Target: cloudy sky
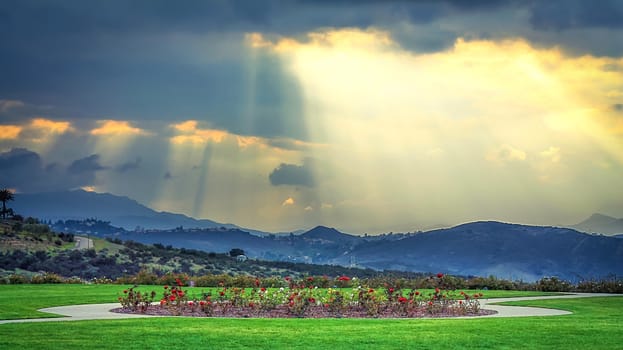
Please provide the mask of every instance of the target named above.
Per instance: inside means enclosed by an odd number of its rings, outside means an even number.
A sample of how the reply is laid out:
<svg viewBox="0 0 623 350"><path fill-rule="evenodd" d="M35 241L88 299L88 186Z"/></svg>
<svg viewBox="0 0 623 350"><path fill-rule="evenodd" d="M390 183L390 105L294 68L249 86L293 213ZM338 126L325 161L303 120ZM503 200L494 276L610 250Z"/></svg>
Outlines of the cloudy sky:
<svg viewBox="0 0 623 350"><path fill-rule="evenodd" d="M0 2L0 186L23 192L53 191L79 188L127 196L153 208L269 231L288 231L323 224L354 233L405 232L435 226L487 219L533 224L575 224L596 211L623 218L623 0L477 1L315 1L311 0L237 1L48 1L12 0Z"/></svg>

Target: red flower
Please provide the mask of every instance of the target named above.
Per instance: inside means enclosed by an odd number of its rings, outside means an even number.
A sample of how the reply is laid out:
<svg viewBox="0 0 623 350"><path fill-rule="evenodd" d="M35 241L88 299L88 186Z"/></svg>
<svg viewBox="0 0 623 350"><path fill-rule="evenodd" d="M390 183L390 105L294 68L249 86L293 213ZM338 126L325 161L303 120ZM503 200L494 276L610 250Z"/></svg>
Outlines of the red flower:
<svg viewBox="0 0 623 350"><path fill-rule="evenodd" d="M368 291L368 293L374 293L374 289L371 289L371 287Z"/></svg>
<svg viewBox="0 0 623 350"><path fill-rule="evenodd" d="M328 308L331 306L327 303L323 305L327 308Z"/></svg>
<svg viewBox="0 0 623 350"><path fill-rule="evenodd" d="M415 293L416 296L419 296L420 294L419 290L418 292L417 290Z"/></svg>
<svg viewBox="0 0 623 350"><path fill-rule="evenodd" d="M307 281L311 282L315 279L314 278L310 276L310 277L307 278Z"/></svg>
<svg viewBox="0 0 623 350"><path fill-rule="evenodd" d="M262 292L265 292L266 290L265 286L264 288L263 286L261 289Z"/></svg>
<svg viewBox="0 0 623 350"><path fill-rule="evenodd" d="M284 279L286 280L284 281L289 281L292 279L288 276L287 275Z"/></svg>
<svg viewBox="0 0 623 350"><path fill-rule="evenodd" d="M122 297L118 297L118 300L121 301L124 299Z"/></svg>
<svg viewBox="0 0 623 350"><path fill-rule="evenodd" d="M161 301L160 299L160 304L161 306L165 304L166 302L165 298L164 300L163 298Z"/></svg>
<svg viewBox="0 0 623 350"><path fill-rule="evenodd" d="M260 283L260 280L259 279L255 279L255 286L258 287L259 287Z"/></svg>
<svg viewBox="0 0 623 350"><path fill-rule="evenodd" d="M188 305L191 306L195 305L194 304L194 302L192 301L188 301Z"/></svg>
<svg viewBox="0 0 623 350"><path fill-rule="evenodd" d="M123 290L123 293L126 294L128 293L128 290Z"/></svg>
<svg viewBox="0 0 623 350"><path fill-rule="evenodd" d="M253 302L249 302L248 306L249 304L249 307L254 307L254 303Z"/></svg>
<svg viewBox="0 0 623 350"><path fill-rule="evenodd" d="M207 303L206 302L202 300L202 301L199 302L200 307L201 306L203 306Z"/></svg>
<svg viewBox="0 0 623 350"><path fill-rule="evenodd" d="M173 302L174 301L176 300L176 297L173 295L172 294L169 298L169 300Z"/></svg>
<svg viewBox="0 0 623 350"><path fill-rule="evenodd" d="M340 281L350 281L350 278L347 276L342 276L337 279Z"/></svg>
<svg viewBox="0 0 623 350"><path fill-rule="evenodd" d="M433 305L433 302L431 301L429 301L428 305L431 306Z"/></svg>
<svg viewBox="0 0 623 350"><path fill-rule="evenodd" d="M459 305L462 305L463 301L461 300L459 300Z"/></svg>
<svg viewBox="0 0 623 350"><path fill-rule="evenodd" d="M440 293L440 289L439 288L435 288L435 293Z"/></svg>
<svg viewBox="0 0 623 350"><path fill-rule="evenodd" d="M465 292L463 291L460 292L461 295L465 295Z"/></svg>
<svg viewBox="0 0 623 350"><path fill-rule="evenodd" d="M441 278L439 279L443 278L444 274L442 273L438 273L437 276L437 278Z"/></svg>
<svg viewBox="0 0 623 350"><path fill-rule="evenodd" d="M315 303L317 301L312 297L311 297L307 300L311 303Z"/></svg>
<svg viewBox="0 0 623 350"><path fill-rule="evenodd" d="M226 294L222 291L220 291L219 294L220 296L224 296Z"/></svg>
<svg viewBox="0 0 623 350"><path fill-rule="evenodd" d="M183 291L179 291L178 294L178 295L180 298L184 296L185 295Z"/></svg>
<svg viewBox="0 0 623 350"><path fill-rule="evenodd" d="M176 278L176 281L177 285L181 287L182 285L183 287L183 285L182 281L178 278Z"/></svg>
<svg viewBox="0 0 623 350"><path fill-rule="evenodd" d="M398 301L401 303L406 303L407 301L408 300L404 297L402 296L398 298Z"/></svg>
<svg viewBox="0 0 623 350"><path fill-rule="evenodd" d="M170 287L167 285L165 285L164 288L166 290Z"/></svg>
<svg viewBox="0 0 623 350"><path fill-rule="evenodd" d="M290 301L289 306L292 307L294 306L294 301Z"/></svg>
<svg viewBox="0 0 623 350"><path fill-rule="evenodd" d="M394 288L389 288L388 290L390 294L393 293L394 293Z"/></svg>

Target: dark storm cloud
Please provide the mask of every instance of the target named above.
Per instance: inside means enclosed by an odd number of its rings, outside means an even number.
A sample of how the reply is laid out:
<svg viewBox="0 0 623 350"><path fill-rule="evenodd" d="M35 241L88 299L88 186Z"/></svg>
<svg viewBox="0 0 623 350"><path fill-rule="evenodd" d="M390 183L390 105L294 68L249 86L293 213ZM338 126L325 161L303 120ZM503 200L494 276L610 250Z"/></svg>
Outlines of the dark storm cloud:
<svg viewBox="0 0 623 350"><path fill-rule="evenodd" d="M45 164L40 155L35 152L22 148L14 148L7 152L0 153L0 186L15 188L22 192L39 192L71 189L94 184L96 172L105 169L98 161L99 156L95 155L76 160L67 168L57 163Z"/></svg>
<svg viewBox="0 0 623 350"><path fill-rule="evenodd" d="M71 165L67 169L69 173L76 174L86 173L89 172L93 172L106 169L106 168L99 164L99 155L94 154L84 158L73 161Z"/></svg>
<svg viewBox="0 0 623 350"><path fill-rule="evenodd" d="M137 157L134 161L130 161L119 165L115 169L117 172L124 173L131 170L138 169L142 161L142 157Z"/></svg>
<svg viewBox="0 0 623 350"><path fill-rule="evenodd" d="M604 0L596 1L574 0L551 0L549 1L537 1L533 2L531 18L531 22L534 27L541 30L562 30L584 28L623 28L623 2L618 0Z"/></svg>
<svg viewBox="0 0 623 350"><path fill-rule="evenodd" d="M196 119L237 134L307 139L300 87L279 58L266 52L255 52L251 56L244 44L244 33L253 32L295 37L305 41L304 33L321 28L368 28L372 26L387 30L404 48L419 52L439 51L449 48L458 37L486 37L494 33L511 37L519 36L512 29L501 31L497 28L471 28L463 22L463 13L494 17L509 9L528 10L534 31L553 35L533 35L528 39L545 44L573 47L579 54L594 52L613 56L623 52L623 45L595 39L594 35L572 35L559 42L555 31L576 28L621 28L621 1L516 1L512 0L380 1L331 1L291 0L249 1L245 0L217 1L190 0L176 3L162 0L56 1L13 0L0 2L0 99L28 102L36 106L54 106L37 114L50 118L159 120L176 121ZM3 121L32 117L35 111L20 107L0 111ZM451 26L439 27L435 21L450 17L455 23Z"/></svg>
<svg viewBox="0 0 623 350"><path fill-rule="evenodd" d="M314 187L315 183L313 173L313 163L311 159L306 159L302 165L290 164L282 163L270 173L269 178L270 183L275 186L284 185L292 185L299 186Z"/></svg>

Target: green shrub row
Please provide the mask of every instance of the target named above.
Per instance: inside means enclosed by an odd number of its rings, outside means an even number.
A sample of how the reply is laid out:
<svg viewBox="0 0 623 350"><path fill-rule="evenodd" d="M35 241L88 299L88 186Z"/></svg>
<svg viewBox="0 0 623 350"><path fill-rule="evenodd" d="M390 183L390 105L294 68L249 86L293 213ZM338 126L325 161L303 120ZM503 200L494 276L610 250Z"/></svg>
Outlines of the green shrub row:
<svg viewBox="0 0 623 350"><path fill-rule="evenodd" d="M82 279L77 277L66 278L54 273L35 274L31 277L19 274L13 274L0 278L0 284L26 284L79 283L153 285L173 285L179 280L183 281L186 286L207 287L229 286L243 288L251 288L257 285L258 279L264 287L276 288L289 286L288 277L284 278L277 276L263 278L246 275L232 276L228 274L217 274L191 275L184 273L172 273L158 274L146 270L142 270L135 274L121 277L115 279L103 278ZM511 290L557 292L623 293L623 280L614 276L608 279L584 281L574 284L556 277L545 277L532 283L499 279L492 276L487 278L479 277L464 278L450 275L445 275L444 282L446 288L452 290L462 289L475 290ZM359 285L365 285L374 288L393 286L409 289L426 289L435 288L437 284L434 276L411 278L399 278L380 274L376 277L360 278L354 277L346 282L339 280L340 276L310 276L315 286L320 288L342 287L355 287Z"/></svg>

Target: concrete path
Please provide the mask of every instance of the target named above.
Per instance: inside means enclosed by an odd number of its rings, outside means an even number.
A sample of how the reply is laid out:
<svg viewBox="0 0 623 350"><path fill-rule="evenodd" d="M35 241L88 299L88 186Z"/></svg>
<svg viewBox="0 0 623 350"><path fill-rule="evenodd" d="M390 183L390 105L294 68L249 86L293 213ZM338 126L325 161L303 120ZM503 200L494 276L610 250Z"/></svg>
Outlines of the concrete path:
<svg viewBox="0 0 623 350"><path fill-rule="evenodd" d="M521 317L544 316L555 316L572 314L571 312L564 310L543 308L531 307L495 305L498 303L514 301L544 300L547 299L561 299L580 298L614 296L623 296L622 294L590 293L567 293L566 295L550 296L519 297L509 298L504 298L484 299L480 300L482 309L485 309L497 311L498 312L495 314L470 318L495 317Z"/></svg>
<svg viewBox="0 0 623 350"><path fill-rule="evenodd" d="M110 310L120 307L120 303L110 303L108 304L98 304L78 305L54 307L41 309L38 311L62 315L67 317L9 320L0 320L0 324L11 323L37 322L68 321L99 320L112 319L144 318L149 317L162 317L137 314L126 314L110 312ZM471 319L497 317L523 317L546 316L555 316L572 314L568 311L555 309L495 305L494 303L498 303L512 301L579 298L613 296L623 296L619 294L579 293L570 293L565 295L505 298L485 299L480 300L481 304L481 308L491 310L497 311L497 313L492 315L471 317L457 317Z"/></svg>

